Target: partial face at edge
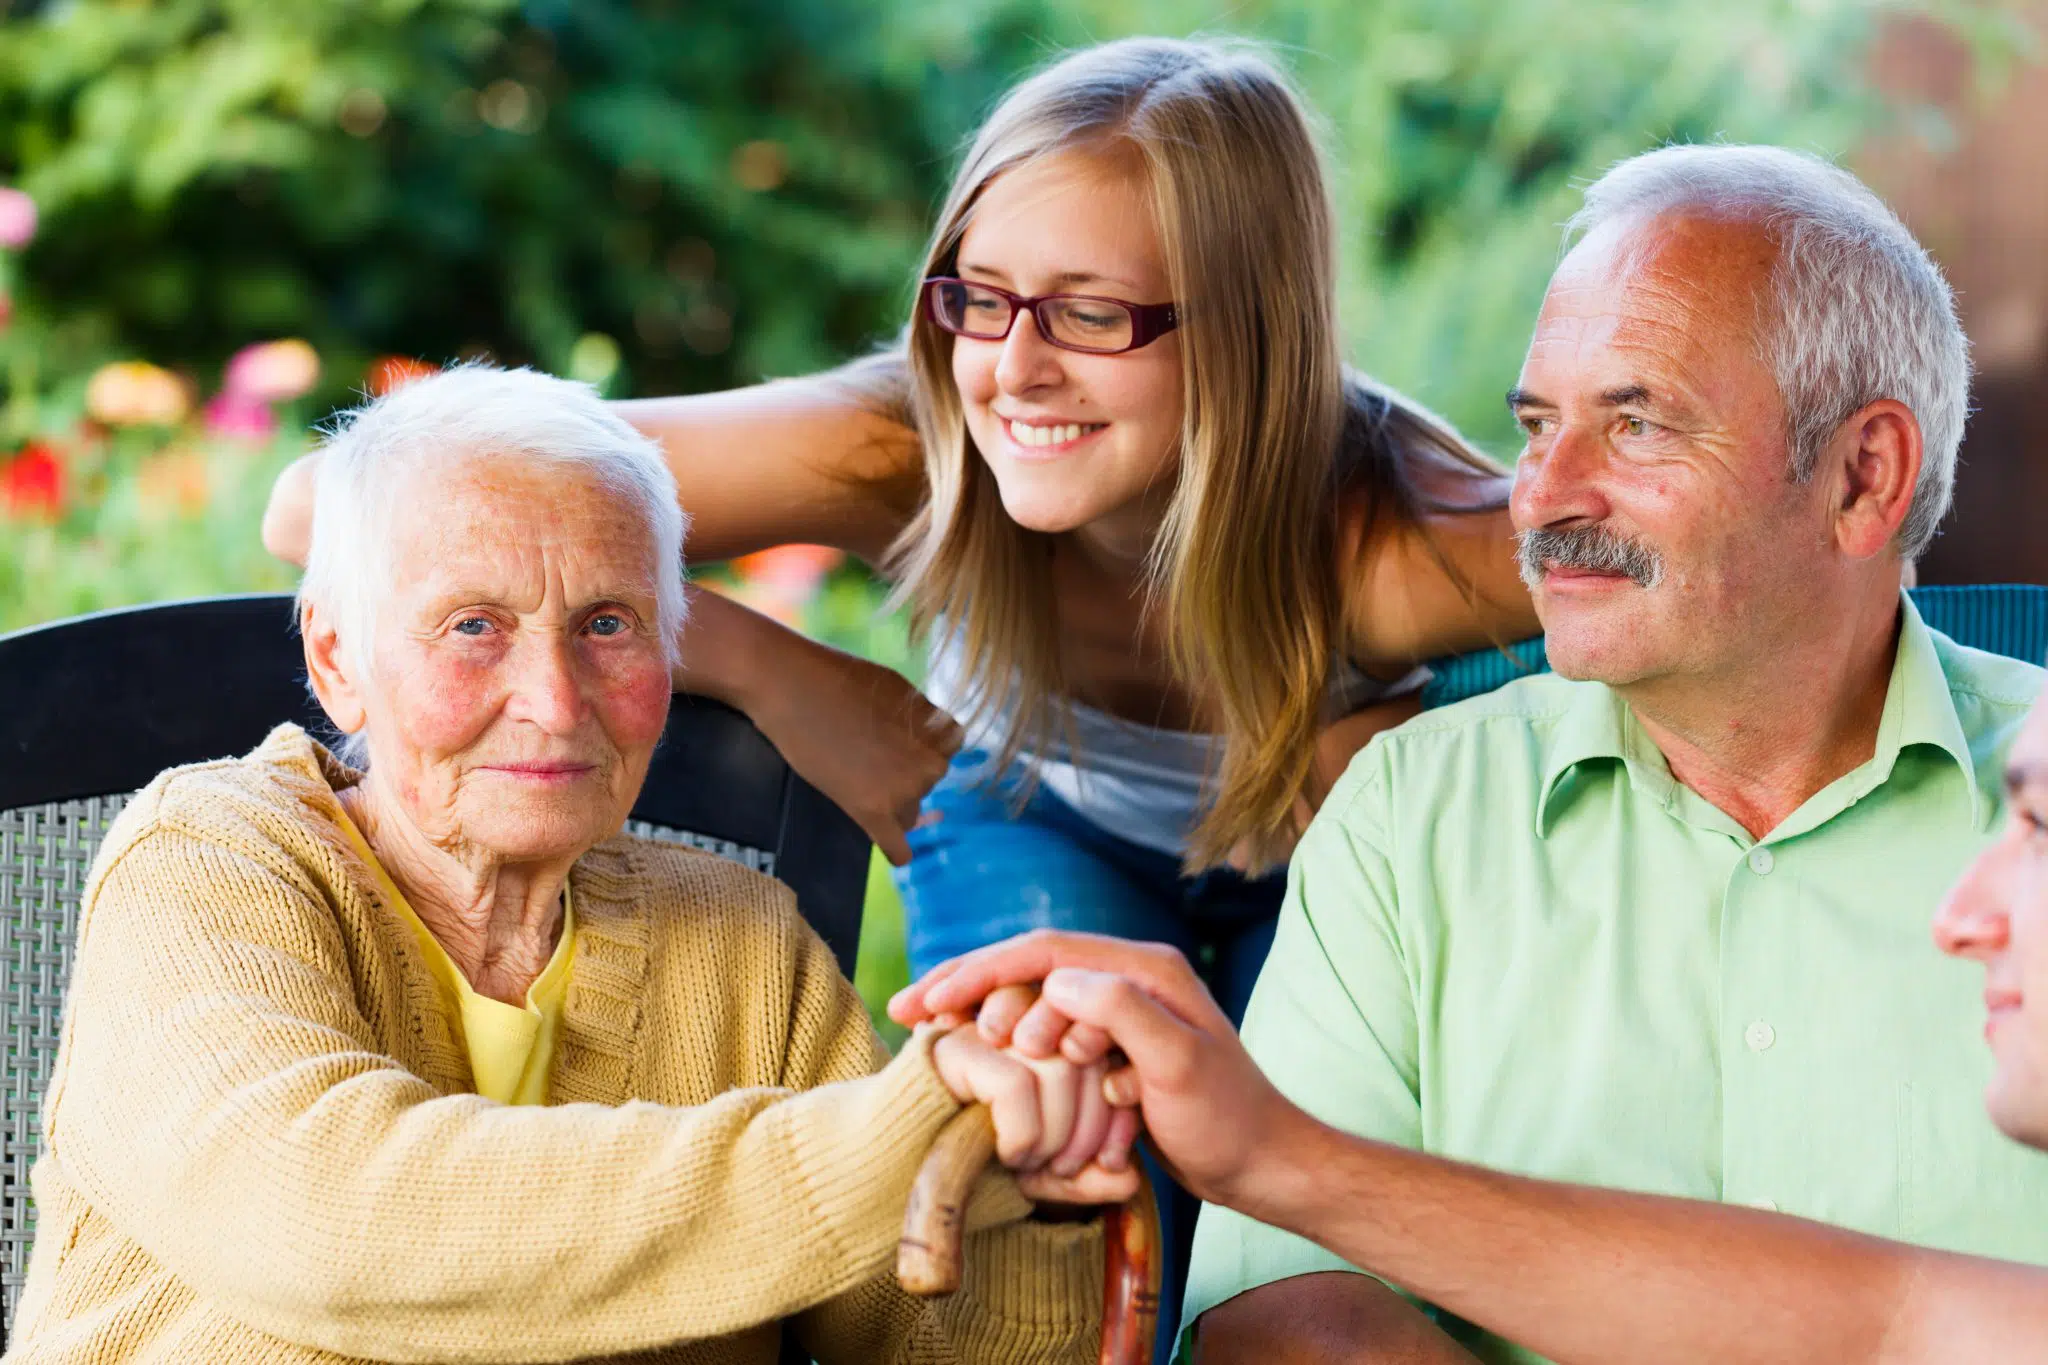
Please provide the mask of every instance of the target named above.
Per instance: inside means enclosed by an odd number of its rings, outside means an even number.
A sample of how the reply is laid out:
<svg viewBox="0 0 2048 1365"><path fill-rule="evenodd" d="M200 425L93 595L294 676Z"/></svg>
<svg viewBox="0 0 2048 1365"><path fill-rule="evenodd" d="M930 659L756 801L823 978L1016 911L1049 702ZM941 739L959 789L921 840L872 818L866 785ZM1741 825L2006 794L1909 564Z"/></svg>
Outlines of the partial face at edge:
<svg viewBox="0 0 2048 1365"><path fill-rule="evenodd" d="M2009 754L2008 821L1996 840L1981 853L1944 902L1935 922L1935 938L1945 952L1981 963L1985 969L1986 1038L1995 1058L1995 1072L1985 1097L1991 1118L2006 1135L2031 1146L2048 1148L2048 705L2036 705Z"/></svg>
<svg viewBox="0 0 2048 1365"><path fill-rule="evenodd" d="M658 628L655 541L631 503L588 479L554 469L475 460L424 476L393 518L391 593L378 613L368 676L356 680L371 757L371 778L430 842L447 849L474 849L510 861L572 857L617 831L636 799L668 712L672 676Z"/></svg>
<svg viewBox="0 0 2048 1365"><path fill-rule="evenodd" d="M1005 508L1020 525L1043 532L1069 531L1131 513L1172 485L1184 407L1179 333L1175 331L1122 355L1091 355L1055 348L1042 339L1031 316L1020 313L1004 341L952 337L952 369L973 444L996 480ZM1135 160L1077 153L1026 164L997 177L980 196L961 242L955 274L1027 296L1070 292L1141 303L1173 302L1145 181Z"/></svg>
<svg viewBox="0 0 2048 1365"><path fill-rule="evenodd" d="M1759 337L1757 305L1765 297L1776 249L1760 228L1735 221L1664 218L1609 226L1578 244L1553 276L1511 404L1528 439L1517 468L1512 510L1516 529L1628 544L1662 571L1648 583L1565 548L1533 565L1532 589L1554 667L1563 675L1623 685L1681 673L1711 674L1797 621L1824 575L1831 533L1824 481L1791 482L1783 406Z"/></svg>

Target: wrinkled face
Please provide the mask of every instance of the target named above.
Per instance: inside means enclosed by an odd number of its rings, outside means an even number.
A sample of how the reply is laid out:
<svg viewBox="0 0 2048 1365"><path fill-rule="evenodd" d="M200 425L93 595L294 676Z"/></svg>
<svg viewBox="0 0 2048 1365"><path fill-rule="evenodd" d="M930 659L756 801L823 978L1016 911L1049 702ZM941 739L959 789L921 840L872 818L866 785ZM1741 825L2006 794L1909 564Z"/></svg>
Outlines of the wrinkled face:
<svg viewBox="0 0 2048 1365"><path fill-rule="evenodd" d="M1511 404L1527 437L1512 497L1513 520L1524 537L1524 565L1557 672L1622 685L1674 676L1740 672L1774 639L1798 628L1826 583L1831 532L1826 480L1791 482L1783 409L1758 334L1756 301L1766 297L1774 247L1756 227L1728 221L1663 218L1596 231L1574 249L1553 276Z"/></svg>
<svg viewBox="0 0 2048 1365"><path fill-rule="evenodd" d="M657 556L654 539L631 501L559 469L477 461L421 478L394 516L390 592L379 608L367 675L358 681L374 785L434 845L517 861L571 858L618 830L637 795L667 716L672 679L657 626Z"/></svg>
<svg viewBox="0 0 2048 1365"><path fill-rule="evenodd" d="M1019 525L1045 532L1067 531L1118 518L1141 517L1171 489L1183 411L1180 335L1173 331L1134 351L1094 356L1049 346L1029 313L1020 313L1003 341L952 337L952 368L971 440L997 482L1005 508ZM1143 178L1125 158L1075 153L1021 166L994 179L979 199L960 245L956 275L1028 297L1067 292L1142 304L1173 301Z"/></svg>
<svg viewBox="0 0 2048 1365"><path fill-rule="evenodd" d="M1996 841L1983 852L1946 899L1936 919L1935 935L1944 951L1982 963L1985 969L1986 1036L1997 1066L1985 1100L1992 1119L2007 1136L2036 1147L2048 1147L2048 706L2036 705L2016 742L2009 758L2007 825Z"/></svg>

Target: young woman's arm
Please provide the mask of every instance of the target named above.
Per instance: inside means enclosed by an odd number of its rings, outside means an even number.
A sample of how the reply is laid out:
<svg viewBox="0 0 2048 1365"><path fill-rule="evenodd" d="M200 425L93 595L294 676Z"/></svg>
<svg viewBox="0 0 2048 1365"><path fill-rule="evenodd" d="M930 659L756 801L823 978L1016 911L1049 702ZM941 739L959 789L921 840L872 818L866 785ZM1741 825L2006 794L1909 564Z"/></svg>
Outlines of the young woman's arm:
<svg viewBox="0 0 2048 1365"><path fill-rule="evenodd" d="M874 563L914 513L922 490L915 433L866 404L832 376L817 376L709 394L623 401L614 410L660 444L692 521L688 550L692 561L713 562L782 543L833 545ZM265 548L291 563L303 563L309 545L318 454L298 460L278 477L261 527Z"/></svg>
<svg viewBox="0 0 2048 1365"><path fill-rule="evenodd" d="M914 431L863 402L853 390L830 375L783 381L718 393L617 402L613 409L661 445L692 521L689 549L693 561L714 562L774 545L804 543L833 546L875 564L914 514L922 494L922 471Z"/></svg>
<svg viewBox="0 0 2048 1365"><path fill-rule="evenodd" d="M795 770L854 819L894 865L904 865L911 857L906 835L917 819L922 798L943 775L960 742L960 727L896 671L819 643L715 591L692 588L680 664L675 672L676 688L721 700L748 715Z"/></svg>
<svg viewBox="0 0 2048 1365"><path fill-rule="evenodd" d="M1368 523L1362 509L1348 517L1341 561L1348 569L1343 619L1349 656L1367 670L1394 675L1425 659L1483 649L1531 637L1541 630L1516 564L1514 534L1506 507L1508 476L1480 476L1463 471L1433 471L1421 479L1423 494L1441 504L1410 521L1383 512Z"/></svg>
<svg viewBox="0 0 2048 1365"><path fill-rule="evenodd" d="M712 394L621 402L616 410L661 445L692 523L687 546L692 562L712 562L786 542L828 544L875 563L915 511L923 481L913 432L876 411L836 378L827 375ZM712 593L693 590L676 686L725 701L747 713L802 775L844 808L895 863L908 861L906 834L924 794L942 773L958 741L957 727L896 673L817 643L748 608ZM302 564L309 543L318 455L309 455L288 468L276 482L263 523L263 544L279 557Z"/></svg>

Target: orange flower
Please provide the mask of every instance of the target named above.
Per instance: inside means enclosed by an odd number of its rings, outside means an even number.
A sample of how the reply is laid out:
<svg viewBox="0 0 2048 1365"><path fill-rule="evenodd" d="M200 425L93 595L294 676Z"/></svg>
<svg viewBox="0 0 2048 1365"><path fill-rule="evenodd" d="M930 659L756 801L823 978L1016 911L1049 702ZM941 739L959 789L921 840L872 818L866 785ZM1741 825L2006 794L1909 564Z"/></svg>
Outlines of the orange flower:
<svg viewBox="0 0 2048 1365"><path fill-rule="evenodd" d="M85 398L86 412L95 420L111 426L153 425L172 426L182 421L190 410L191 400L185 384L169 371L145 362L133 361L105 365L88 382Z"/></svg>
<svg viewBox="0 0 2048 1365"><path fill-rule="evenodd" d="M828 573L845 559L844 552L830 547L789 543L735 558L731 563L734 573L744 581L800 592L806 595L813 591Z"/></svg>
<svg viewBox="0 0 2048 1365"><path fill-rule="evenodd" d="M366 388L372 397L380 397L410 382L437 373L437 367L420 360L394 355L386 355L373 362L368 371Z"/></svg>
<svg viewBox="0 0 2048 1365"><path fill-rule="evenodd" d="M174 447L146 459L137 470L137 493L146 510L160 516L173 515L195 516L205 510L211 494L209 474L205 457L198 451L183 447Z"/></svg>
<svg viewBox="0 0 2048 1365"><path fill-rule="evenodd" d="M826 575L846 558L842 551L818 545L793 544L773 547L734 559L730 566L738 582L732 595L752 608L794 627L800 623L805 605L815 597Z"/></svg>

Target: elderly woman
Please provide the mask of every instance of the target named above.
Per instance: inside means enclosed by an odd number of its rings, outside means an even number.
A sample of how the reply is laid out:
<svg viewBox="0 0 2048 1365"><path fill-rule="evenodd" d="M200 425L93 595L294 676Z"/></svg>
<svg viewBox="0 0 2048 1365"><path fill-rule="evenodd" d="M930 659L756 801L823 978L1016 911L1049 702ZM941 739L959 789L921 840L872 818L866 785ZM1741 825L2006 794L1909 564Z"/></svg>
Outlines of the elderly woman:
<svg viewBox="0 0 2048 1365"><path fill-rule="evenodd" d="M415 384L359 410L329 442L301 616L311 686L346 741L345 762L288 725L247 756L166 772L132 803L109 836L85 896L79 954L34 1182L41 1222L11 1359L26 1361L543 1361L612 1356L696 1362L772 1362L784 1318L819 1361L1093 1360L1102 1252L1095 1226L1025 1220L1033 1198L1081 1203L1124 1197L1133 1181L1094 1069L1017 1061L966 1030L920 1034L891 1062L850 986L781 885L717 857L619 835L665 722L681 609L681 513L660 454L580 387L528 373L466 368ZM932 1137L967 1099L992 1101L1004 1160L1023 1172L977 1191L966 1289L937 1305L906 1298L885 1275L913 1173Z"/></svg>

